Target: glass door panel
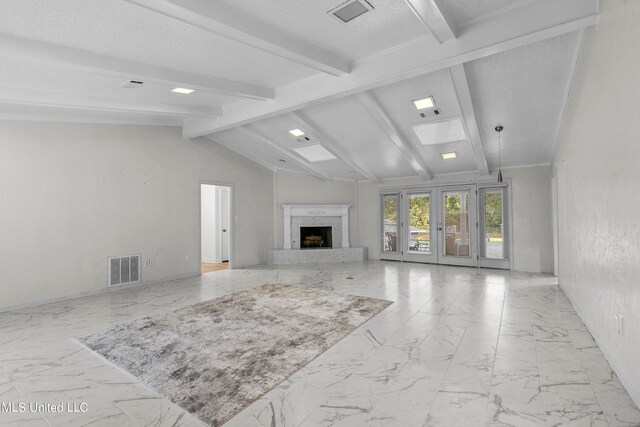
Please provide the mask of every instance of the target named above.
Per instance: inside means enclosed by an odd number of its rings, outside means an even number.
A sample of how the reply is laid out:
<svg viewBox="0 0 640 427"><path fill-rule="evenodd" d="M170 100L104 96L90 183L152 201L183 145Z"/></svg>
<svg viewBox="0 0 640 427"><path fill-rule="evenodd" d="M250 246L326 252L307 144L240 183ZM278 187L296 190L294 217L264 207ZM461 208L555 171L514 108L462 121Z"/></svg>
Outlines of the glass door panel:
<svg viewBox="0 0 640 427"><path fill-rule="evenodd" d="M383 222L382 226L383 232L382 231L381 256L384 259L392 259L397 260L401 259L401 246L400 231L401 221L399 201L400 201L400 193L383 194L381 200L381 205Z"/></svg>
<svg viewBox="0 0 640 427"><path fill-rule="evenodd" d="M432 233L432 224L436 218L437 210L433 209L432 202L431 191L424 192L405 192L403 195L405 214L403 233L404 240L406 244L404 248L404 259L408 261L425 262L435 262L437 255L435 252L436 233Z"/></svg>
<svg viewBox="0 0 640 427"><path fill-rule="evenodd" d="M477 265L477 256L476 241L477 233L475 217L476 205L475 188L467 187L468 188L441 189L439 198L441 203L439 229L441 242L438 261L445 264L464 265Z"/></svg>
<svg viewBox="0 0 640 427"><path fill-rule="evenodd" d="M479 196L480 202L479 210L480 212L479 231L480 243L480 265L489 267L500 268L509 268L508 232L507 221L508 217L506 207L507 191L507 187L498 187L494 188L481 188Z"/></svg>
<svg viewBox="0 0 640 427"><path fill-rule="evenodd" d="M482 213L484 216L484 229L485 239L483 239L484 247L484 256L488 258L504 258L503 205L502 189L488 189L483 191L483 198L484 208Z"/></svg>
<svg viewBox="0 0 640 427"><path fill-rule="evenodd" d="M408 212L409 216L408 221L409 227L407 228L408 238L408 252L431 253L430 230L430 198L429 194L411 194L407 196L408 202Z"/></svg>
<svg viewBox="0 0 640 427"><path fill-rule="evenodd" d="M469 191L458 191L456 192L445 192L443 197L444 207L444 222L445 240L444 255L451 256L469 256L469 243L470 239L469 232Z"/></svg>

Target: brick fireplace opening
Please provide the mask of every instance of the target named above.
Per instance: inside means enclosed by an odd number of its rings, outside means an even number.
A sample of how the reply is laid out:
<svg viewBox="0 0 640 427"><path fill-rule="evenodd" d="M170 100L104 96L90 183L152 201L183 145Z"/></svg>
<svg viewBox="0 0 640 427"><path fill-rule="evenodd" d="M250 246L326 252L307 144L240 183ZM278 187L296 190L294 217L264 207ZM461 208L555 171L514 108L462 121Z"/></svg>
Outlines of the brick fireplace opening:
<svg viewBox="0 0 640 427"><path fill-rule="evenodd" d="M300 227L300 249L332 248L332 226L314 226L312 227Z"/></svg>

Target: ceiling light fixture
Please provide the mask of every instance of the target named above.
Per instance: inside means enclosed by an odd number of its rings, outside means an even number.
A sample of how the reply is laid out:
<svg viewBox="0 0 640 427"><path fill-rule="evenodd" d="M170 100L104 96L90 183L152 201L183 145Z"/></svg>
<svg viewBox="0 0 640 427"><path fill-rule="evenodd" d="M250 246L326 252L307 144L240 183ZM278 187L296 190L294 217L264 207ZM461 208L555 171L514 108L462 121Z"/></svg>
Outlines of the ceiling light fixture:
<svg viewBox="0 0 640 427"><path fill-rule="evenodd" d="M289 133L296 137L300 137L306 134L305 133L305 132L297 128L289 131Z"/></svg>
<svg viewBox="0 0 640 427"><path fill-rule="evenodd" d="M499 146L499 167L498 178L498 182L502 184L503 180L501 169L501 132L502 132L504 128L502 125L499 125L495 127L495 131L498 132Z"/></svg>
<svg viewBox="0 0 640 427"><path fill-rule="evenodd" d="M451 152L441 153L443 159L447 160L448 159L453 159L457 157L457 155L455 151L453 152Z"/></svg>
<svg viewBox="0 0 640 427"><path fill-rule="evenodd" d="M170 90L173 92L183 94L189 94L195 91L193 89L183 88L178 88L180 87Z"/></svg>
<svg viewBox="0 0 640 427"><path fill-rule="evenodd" d="M421 110L435 107L435 102L434 97L430 96L425 98L414 100L412 100L412 101L414 105L417 110Z"/></svg>

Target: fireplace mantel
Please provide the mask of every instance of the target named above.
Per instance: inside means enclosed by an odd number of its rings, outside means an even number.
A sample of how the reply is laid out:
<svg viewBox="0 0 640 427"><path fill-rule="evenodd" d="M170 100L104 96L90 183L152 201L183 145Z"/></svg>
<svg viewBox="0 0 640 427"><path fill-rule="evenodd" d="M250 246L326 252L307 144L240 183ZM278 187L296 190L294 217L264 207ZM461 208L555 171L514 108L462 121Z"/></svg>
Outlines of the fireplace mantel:
<svg viewBox="0 0 640 427"><path fill-rule="evenodd" d="M291 226L291 219L294 217L341 217L341 248L349 248L349 228L348 211L351 204L282 204L284 211L284 249L292 249Z"/></svg>

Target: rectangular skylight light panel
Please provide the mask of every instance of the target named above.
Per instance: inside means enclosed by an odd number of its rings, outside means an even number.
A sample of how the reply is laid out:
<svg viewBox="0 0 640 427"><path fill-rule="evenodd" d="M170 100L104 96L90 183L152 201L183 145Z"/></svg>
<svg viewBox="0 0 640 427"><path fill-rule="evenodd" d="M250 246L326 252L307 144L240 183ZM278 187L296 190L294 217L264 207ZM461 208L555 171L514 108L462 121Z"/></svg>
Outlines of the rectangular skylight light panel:
<svg viewBox="0 0 640 427"><path fill-rule="evenodd" d="M300 137L306 134L305 133L305 132L297 128L289 131L292 135L296 137Z"/></svg>
<svg viewBox="0 0 640 427"><path fill-rule="evenodd" d="M457 156L456 152L447 152L441 154L443 159L447 160L448 159L455 159Z"/></svg>
<svg viewBox="0 0 640 427"><path fill-rule="evenodd" d="M456 119L424 124L413 126L413 130L423 145L433 145L466 140L467 138L465 128L461 119L457 117Z"/></svg>
<svg viewBox="0 0 640 427"><path fill-rule="evenodd" d="M291 149L310 162L317 162L330 160L337 159L333 154L320 144L315 144Z"/></svg>
<svg viewBox="0 0 640 427"><path fill-rule="evenodd" d="M433 96L428 96L430 97L414 100L412 101L416 109L419 110L431 108L435 107L435 102Z"/></svg>
<svg viewBox="0 0 640 427"><path fill-rule="evenodd" d="M195 91L193 89L183 88L175 88L171 90L173 92L183 94L189 94Z"/></svg>

